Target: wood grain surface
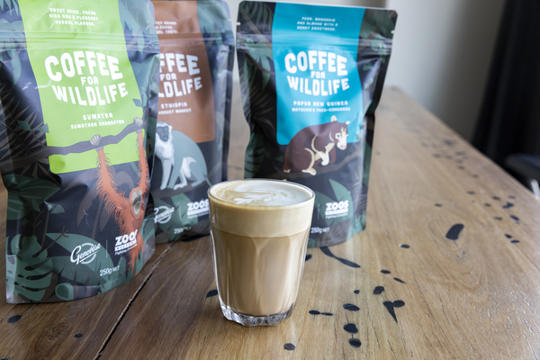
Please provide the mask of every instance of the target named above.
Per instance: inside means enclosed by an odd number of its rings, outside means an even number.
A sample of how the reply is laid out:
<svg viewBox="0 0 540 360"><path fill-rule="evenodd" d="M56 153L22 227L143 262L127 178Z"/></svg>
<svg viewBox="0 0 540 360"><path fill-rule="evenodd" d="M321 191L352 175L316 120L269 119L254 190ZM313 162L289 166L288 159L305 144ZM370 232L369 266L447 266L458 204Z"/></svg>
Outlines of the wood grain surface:
<svg viewBox="0 0 540 360"><path fill-rule="evenodd" d="M0 357L48 359L82 358L123 359L272 359L285 358L312 359L540 359L540 203L528 191L399 90L387 87L378 112L368 205L367 230L344 244L324 249L309 249L298 300L292 316L277 327L247 329L223 318L215 291L209 238L158 247L158 253L134 281L106 294L72 303L12 306L0 302ZM231 178L242 178L243 157L248 131L240 116L233 116L229 173ZM22 315L18 321L10 321L16 315Z"/></svg>

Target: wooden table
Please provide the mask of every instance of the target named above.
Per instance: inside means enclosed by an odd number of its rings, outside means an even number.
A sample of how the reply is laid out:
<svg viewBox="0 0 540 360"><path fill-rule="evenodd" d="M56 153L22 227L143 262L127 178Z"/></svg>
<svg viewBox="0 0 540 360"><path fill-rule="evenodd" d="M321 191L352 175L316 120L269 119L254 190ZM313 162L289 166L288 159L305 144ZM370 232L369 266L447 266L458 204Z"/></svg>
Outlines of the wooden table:
<svg viewBox="0 0 540 360"><path fill-rule="evenodd" d="M540 202L516 181L470 146L415 102L395 88L387 88L378 113L368 208L368 229L349 242L330 248L326 255L319 249L309 249L298 301L292 317L275 328L245 328L222 318L215 293L209 239L159 246L154 257L135 280L108 293L91 298L68 303L14 306L0 302L0 356L15 360L28 358L43 359L167 359L171 358L208 359L266 359L289 358L314 359L354 358L393 359L540 359ZM247 131L242 119L234 118L230 165L231 178L241 178ZM346 259L361 266L356 269L339 260Z"/></svg>

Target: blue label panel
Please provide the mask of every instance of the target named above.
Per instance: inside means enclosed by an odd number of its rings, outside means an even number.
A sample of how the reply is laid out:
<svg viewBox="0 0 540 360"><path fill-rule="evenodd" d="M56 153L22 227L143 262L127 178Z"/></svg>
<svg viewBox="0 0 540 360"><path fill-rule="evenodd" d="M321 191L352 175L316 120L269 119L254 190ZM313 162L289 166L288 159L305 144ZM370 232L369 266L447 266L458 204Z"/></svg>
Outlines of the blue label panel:
<svg viewBox="0 0 540 360"><path fill-rule="evenodd" d="M365 10L361 8L318 6L278 3L276 7L273 23L272 37L273 45L273 57L276 74L277 106L277 140L280 145L287 145L298 132L306 127L337 121L348 124L348 143L360 141L357 135L360 131L364 115L362 89L357 66L358 39Z"/></svg>

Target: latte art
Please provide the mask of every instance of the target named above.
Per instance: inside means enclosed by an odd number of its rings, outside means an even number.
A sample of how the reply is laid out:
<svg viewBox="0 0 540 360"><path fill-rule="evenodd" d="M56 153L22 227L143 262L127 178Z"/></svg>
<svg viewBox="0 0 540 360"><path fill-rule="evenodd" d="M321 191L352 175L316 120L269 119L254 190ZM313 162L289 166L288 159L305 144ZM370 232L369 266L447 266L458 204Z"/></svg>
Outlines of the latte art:
<svg viewBox="0 0 540 360"><path fill-rule="evenodd" d="M226 183L215 188L213 195L220 200L238 205L257 206L283 206L292 205L306 201L311 197L311 194L301 187L297 185L285 182L261 180L251 180L249 181L241 181Z"/></svg>

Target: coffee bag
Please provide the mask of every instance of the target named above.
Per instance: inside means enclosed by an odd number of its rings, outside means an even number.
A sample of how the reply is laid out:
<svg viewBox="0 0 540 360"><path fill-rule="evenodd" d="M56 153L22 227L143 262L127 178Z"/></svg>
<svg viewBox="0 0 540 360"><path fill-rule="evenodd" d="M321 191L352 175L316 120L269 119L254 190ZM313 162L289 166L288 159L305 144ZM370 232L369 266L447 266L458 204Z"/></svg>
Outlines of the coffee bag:
<svg viewBox="0 0 540 360"><path fill-rule="evenodd" d="M144 220L147 209L158 96L159 47L155 29L152 3L146 0L96 0L83 2L63 0L16 0L3 3L0 13L2 23L0 57L0 170L8 195L5 244L6 258L6 298L9 303L64 301L82 298L105 292L133 278L154 252L154 222Z"/></svg>
<svg viewBox="0 0 540 360"><path fill-rule="evenodd" d="M286 179L306 185L315 191L316 197L309 246L326 246L341 243L365 228L368 183L376 108L380 97L391 52L393 33L397 17L395 11L369 8L321 6L245 1L240 4L238 19L237 47L244 111L251 130L251 136L246 152L245 177Z"/></svg>
<svg viewBox="0 0 540 360"><path fill-rule="evenodd" d="M151 189L155 204L155 219L157 227L158 242L174 241L209 234L209 205L207 194L208 186L226 180L232 81L231 73L234 59L234 41L226 2L213 0L193 1L155 1L156 25L161 48L160 63L160 76L159 111L156 138L156 167L153 175Z"/></svg>

